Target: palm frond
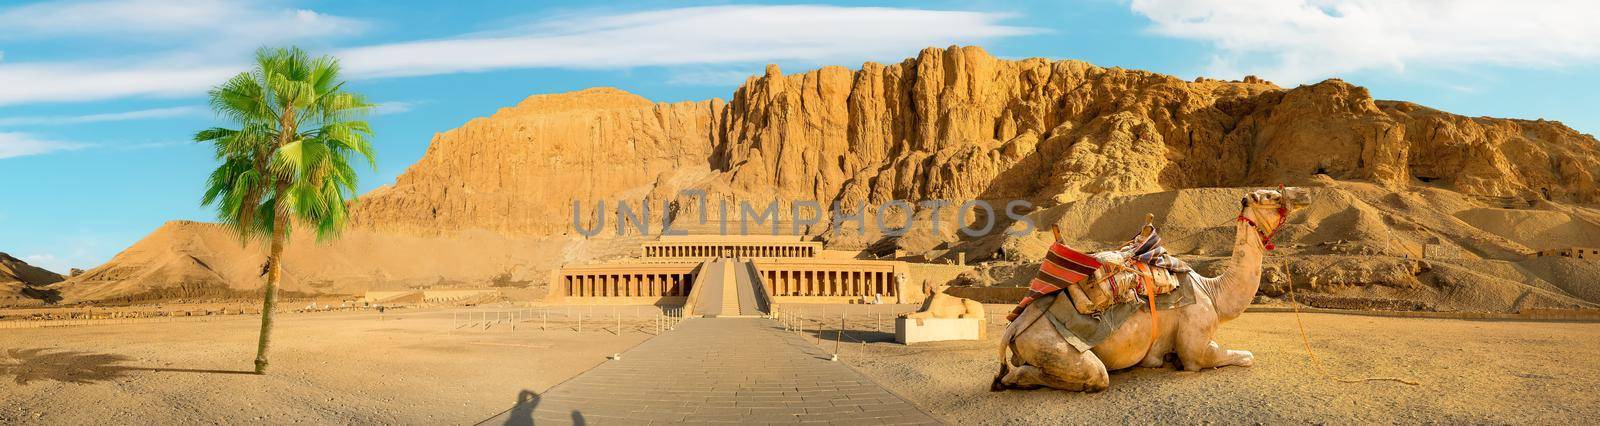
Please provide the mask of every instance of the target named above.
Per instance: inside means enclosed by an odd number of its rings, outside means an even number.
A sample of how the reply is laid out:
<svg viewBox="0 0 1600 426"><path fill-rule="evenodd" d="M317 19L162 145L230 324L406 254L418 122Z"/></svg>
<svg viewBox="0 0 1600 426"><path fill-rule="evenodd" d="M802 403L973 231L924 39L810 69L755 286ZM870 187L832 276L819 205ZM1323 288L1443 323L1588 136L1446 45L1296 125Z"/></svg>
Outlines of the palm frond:
<svg viewBox="0 0 1600 426"><path fill-rule="evenodd" d="M216 208L219 219L246 235L270 235L275 226L287 229L296 223L308 225L320 239L335 237L348 220L347 203L356 196L359 174L349 165L350 157L358 154L376 171L371 125L361 118L374 106L361 95L345 91L337 59L325 56L313 58L299 48L263 48L257 50L253 69L234 76L208 92L211 109L235 126L207 128L196 133L193 140L212 144L220 165L209 175L201 204Z"/></svg>

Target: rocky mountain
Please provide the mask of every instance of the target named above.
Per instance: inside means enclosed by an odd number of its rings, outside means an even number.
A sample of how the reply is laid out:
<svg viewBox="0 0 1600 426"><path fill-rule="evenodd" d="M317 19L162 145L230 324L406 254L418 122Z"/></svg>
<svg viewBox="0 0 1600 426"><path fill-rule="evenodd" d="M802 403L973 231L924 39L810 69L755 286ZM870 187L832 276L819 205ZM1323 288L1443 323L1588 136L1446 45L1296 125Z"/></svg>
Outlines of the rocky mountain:
<svg viewBox="0 0 1600 426"><path fill-rule="evenodd" d="M439 235L474 229L521 236L560 234L569 230L572 202L578 200L589 206L602 199L609 203L621 198L641 199L657 186L683 187L711 176L710 162L717 117L724 106L721 101L669 104L657 104L617 89L599 88L564 94L532 96L515 106L434 136L424 157L399 177L394 185L377 189L353 203L352 224L358 228L418 235Z"/></svg>
<svg viewBox="0 0 1600 426"><path fill-rule="evenodd" d="M700 211L680 190L703 189L713 199L839 202L848 209L881 205L890 200L1030 200L1038 223L1056 223L1074 217L1095 219L1071 223L1073 238L1090 247L1125 238L1108 215L1170 212L1163 225L1209 232L1192 222L1237 211L1236 188L1293 183L1321 187L1319 212L1292 224L1286 253L1329 268L1285 267L1286 273L1340 279L1339 293L1349 297L1417 299L1421 293L1395 292L1395 285L1431 289L1426 301L1447 309L1515 310L1524 299L1548 307L1599 302L1592 290L1568 288L1570 283L1600 281L1600 268L1527 258L1530 251L1564 245L1598 246L1600 146L1595 138L1551 121L1460 116L1405 102L1374 100L1366 89L1336 79L1287 89L1253 77L1241 81L1187 80L1145 71L1105 68L1073 60L998 60L975 46L925 50L901 63L830 67L785 76L775 65L748 80L727 100L659 104L619 90L604 88L537 96L434 137L424 157L391 184L352 201L352 232L328 246L296 241L287 260L290 291L355 293L369 289L452 283L536 282L558 264L623 254L638 238L582 239L573 235L574 215L585 228L604 218L610 235L616 201L648 201L656 218L665 202L680 215ZM259 251L222 238L231 236L209 224L171 224L113 260L61 285L76 300L193 293L182 286L243 291L256 288ZM970 260L995 259L998 248L1028 243L1000 238L967 239L945 229L900 237L829 238L830 246L848 248L889 246L937 260L962 252ZM1399 248L1429 245L1448 255L1423 268ZM1207 245L1182 250L1206 256Z"/></svg>
<svg viewBox="0 0 1600 426"><path fill-rule="evenodd" d="M521 235L547 235L572 230L571 202L652 198L653 205L686 188L702 188L725 197L878 204L893 199L1029 199L1041 204L1065 203L1096 194L1137 194L1184 188L1271 185L1323 174L1337 179L1371 181L1392 189L1420 183L1476 196L1592 203L1600 200L1595 174L1600 168L1600 150L1595 139L1556 122L1463 117L1404 102L1374 100L1364 88L1336 80L1286 89L1252 77L1243 81L1187 80L1145 71L1103 68L1079 61L998 60L976 46L924 50L916 57L891 65L865 63L858 71L834 66L786 76L775 66L747 80L728 100L660 105L611 88L531 97L520 104L435 137L426 156L390 186L357 201L358 227L431 235L475 228Z"/></svg>

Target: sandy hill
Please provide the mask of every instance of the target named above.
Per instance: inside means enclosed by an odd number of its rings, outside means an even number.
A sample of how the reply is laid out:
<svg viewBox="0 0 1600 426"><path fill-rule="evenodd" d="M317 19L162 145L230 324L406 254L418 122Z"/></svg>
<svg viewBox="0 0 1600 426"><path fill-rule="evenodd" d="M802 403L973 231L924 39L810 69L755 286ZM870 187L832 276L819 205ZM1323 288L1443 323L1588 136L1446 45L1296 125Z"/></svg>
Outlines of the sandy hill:
<svg viewBox="0 0 1600 426"><path fill-rule="evenodd" d="M46 300L55 300L54 293L48 286L64 280L61 275L29 264L4 252L0 252L0 305L27 305L36 304Z"/></svg>
<svg viewBox="0 0 1600 426"><path fill-rule="evenodd" d="M447 239L373 233L354 229L332 243L318 243L311 235L295 235L285 252L285 277L282 289L291 294L330 294L359 295L369 290L386 290L449 285L524 285L543 276L570 255L579 260L583 257L580 246L565 252L561 249L572 244L563 239L510 237L482 231L464 232ZM95 300L121 302L179 298L223 298L256 295L262 282L261 273L267 245L260 240L243 245L235 233L217 224L173 220L103 264L59 285L66 301Z"/></svg>
<svg viewBox="0 0 1600 426"><path fill-rule="evenodd" d="M0 283L19 283L42 286L62 281L62 276L53 272L29 264L4 252L0 252Z"/></svg>
<svg viewBox="0 0 1600 426"><path fill-rule="evenodd" d="M1598 274L1591 265L1525 257L1530 250L1575 245L1600 246L1596 236L1600 148L1594 138L1552 121L1459 116L1404 102L1374 100L1364 88L1336 80L1286 89L1264 81L1181 80L1171 76L1070 61L996 59L977 47L930 48L900 63L829 67L787 76L774 66L748 80L726 100L660 104L608 87L534 97L434 137L424 157L391 184L353 201L353 232L329 246L296 240L287 263L291 290L332 292L456 282L538 282L556 264L625 253L632 239L587 241L571 237L574 200L586 207L581 223L594 223L596 201L648 200L659 217L663 201L684 216L698 213L699 204L678 195L681 189L705 189L713 199L839 202L849 208L881 205L891 199L1026 199L1040 206L1040 220L1074 220L1075 238L1087 244L1110 244L1126 237L1122 216L1155 212L1176 230L1234 213L1242 187L1287 183L1319 186L1319 204L1294 227L1291 273L1322 278L1316 290L1330 295L1422 301L1443 309L1507 310L1533 303L1542 306L1593 302ZM115 259L60 286L77 301L255 289L261 250L243 246L208 224L169 224ZM901 249L935 258L962 251L972 260L991 258L1000 246L1022 244L997 238L962 240L945 231L896 237L871 236L828 239L832 247ZM1174 249L1205 256L1226 245L1205 232L1194 246ZM1427 257L1406 261L1402 249L1429 243Z"/></svg>

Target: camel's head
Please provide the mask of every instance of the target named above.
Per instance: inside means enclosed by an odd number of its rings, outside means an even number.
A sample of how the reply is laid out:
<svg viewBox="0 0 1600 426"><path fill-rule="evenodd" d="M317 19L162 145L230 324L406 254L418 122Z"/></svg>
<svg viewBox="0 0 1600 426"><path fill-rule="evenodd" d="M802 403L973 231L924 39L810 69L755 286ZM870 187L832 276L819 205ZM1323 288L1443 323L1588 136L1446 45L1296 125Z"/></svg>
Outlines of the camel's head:
<svg viewBox="0 0 1600 426"><path fill-rule="evenodd" d="M1297 187L1281 187L1277 189L1258 189L1247 194L1241 201L1241 217L1249 219L1266 233L1271 234L1287 220L1287 216L1296 210L1309 205L1310 201L1309 190Z"/></svg>

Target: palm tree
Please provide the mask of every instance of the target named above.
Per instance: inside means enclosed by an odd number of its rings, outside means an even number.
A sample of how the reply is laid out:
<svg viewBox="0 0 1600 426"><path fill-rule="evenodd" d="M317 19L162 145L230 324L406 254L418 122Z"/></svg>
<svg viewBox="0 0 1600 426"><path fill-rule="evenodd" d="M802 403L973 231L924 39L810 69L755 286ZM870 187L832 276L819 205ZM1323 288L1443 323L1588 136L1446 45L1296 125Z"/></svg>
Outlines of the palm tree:
<svg viewBox="0 0 1600 426"><path fill-rule="evenodd" d="M321 242L337 236L347 219L346 201L356 196L357 174L348 162L352 154L360 154L375 171L370 127L362 118L371 106L361 95L344 91L337 59L325 56L312 59L303 50L292 48L262 48L256 52L254 69L237 75L208 92L211 109L237 128L210 128L196 133L194 140L213 144L219 165L209 177L201 205L215 207L220 220L239 234L243 243L255 238L270 238L270 252L263 272L265 276L261 329L254 372L265 374L278 287L282 274L281 256L293 224L310 227Z"/></svg>

